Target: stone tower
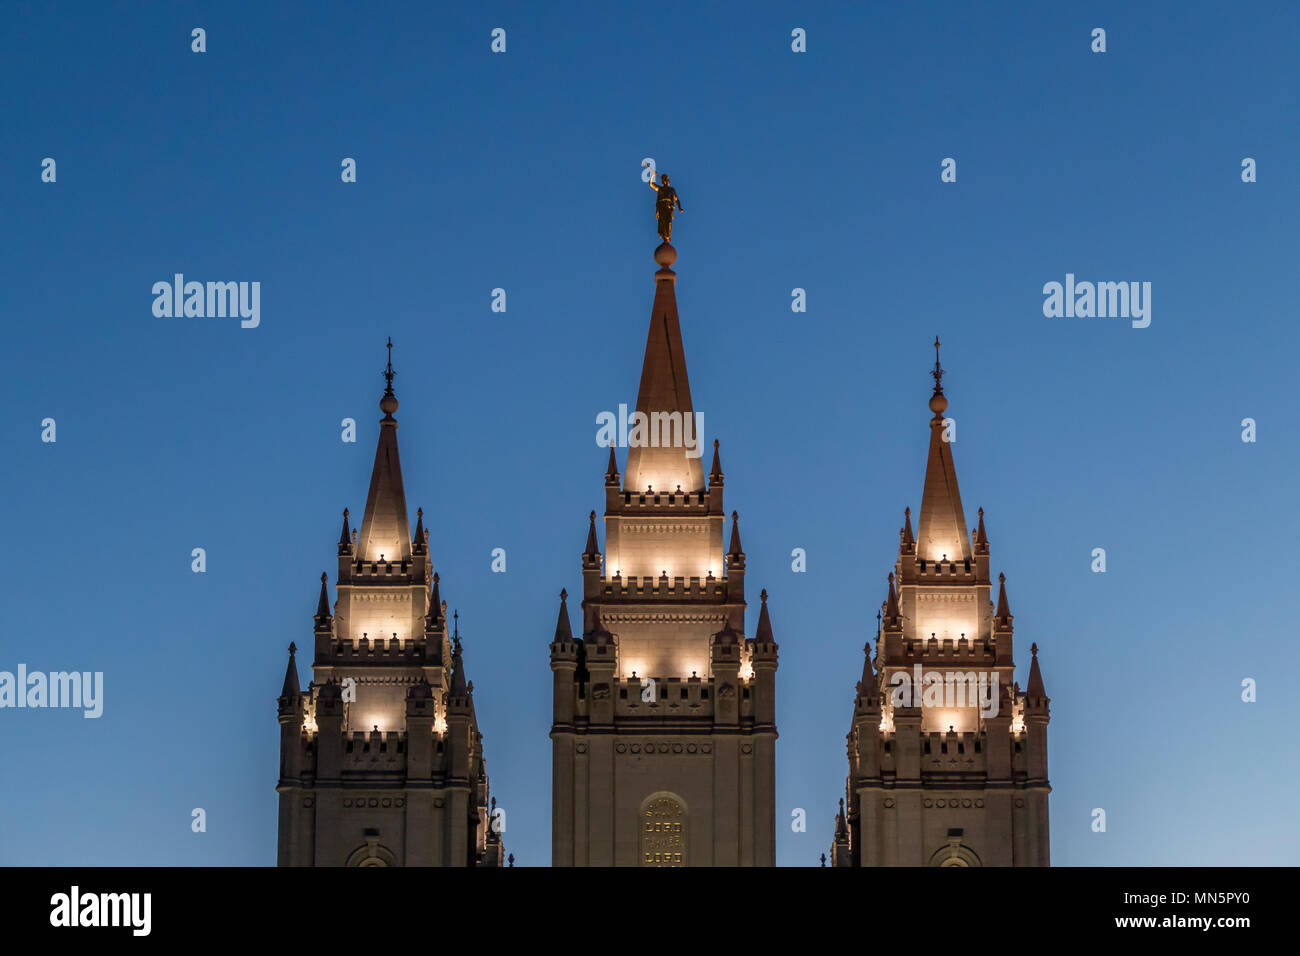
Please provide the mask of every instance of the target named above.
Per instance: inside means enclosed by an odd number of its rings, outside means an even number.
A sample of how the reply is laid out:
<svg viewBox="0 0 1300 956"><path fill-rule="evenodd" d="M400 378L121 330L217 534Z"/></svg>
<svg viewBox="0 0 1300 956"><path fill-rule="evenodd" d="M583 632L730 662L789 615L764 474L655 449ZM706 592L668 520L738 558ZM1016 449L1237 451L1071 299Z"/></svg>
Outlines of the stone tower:
<svg viewBox="0 0 1300 956"><path fill-rule="evenodd" d="M446 610L429 554L429 536L420 510L415 531L411 536L398 450L390 340L378 444L359 536L350 527L346 509L338 546L337 599L331 614L326 574L322 574L314 631L313 679L306 692L300 689L293 643L278 708L281 731L279 791L278 864L282 866L500 866L503 849L490 803L481 735L476 722L472 682L467 682L458 628L449 633Z"/></svg>
<svg viewBox="0 0 1300 956"><path fill-rule="evenodd" d="M656 249L655 294L624 480L611 442L605 484L605 551L598 548L596 514L592 511L582 563L581 637L574 637L564 591L550 655L553 678L553 863L557 866L745 866L774 864L775 679L777 651L764 593L754 637L745 637L745 560L735 511L728 546L724 548L723 474L716 440L707 484L702 468L675 297L674 248L666 242Z"/></svg>
<svg viewBox="0 0 1300 956"><path fill-rule="evenodd" d="M937 341L928 460L916 535L907 508L897 559L875 639L875 665L868 642L848 739L849 772L832 842L832 865L1047 866L1049 862L1047 735L1049 708L1034 644L1026 692L1014 680L1013 630L1004 577L1000 574L996 608L991 601L990 558L982 508L973 538L969 538L955 473Z"/></svg>

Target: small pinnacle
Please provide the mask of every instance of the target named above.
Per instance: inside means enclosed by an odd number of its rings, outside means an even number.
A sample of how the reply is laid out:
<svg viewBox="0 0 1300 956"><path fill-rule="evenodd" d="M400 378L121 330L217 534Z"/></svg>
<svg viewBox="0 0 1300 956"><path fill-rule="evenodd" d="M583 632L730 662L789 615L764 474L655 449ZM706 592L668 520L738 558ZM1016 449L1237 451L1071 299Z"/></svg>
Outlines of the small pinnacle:
<svg viewBox="0 0 1300 956"><path fill-rule="evenodd" d="M760 593L761 603L766 604L767 599L768 595L766 589L762 589Z"/></svg>
<svg viewBox="0 0 1300 956"><path fill-rule="evenodd" d="M567 600L567 589L562 588L560 595L562 602Z"/></svg>
<svg viewBox="0 0 1300 956"><path fill-rule="evenodd" d="M1036 657L1038 650L1036 642L1031 645L1031 655Z"/></svg>
<svg viewBox="0 0 1300 956"><path fill-rule="evenodd" d="M323 584L327 582L327 573L322 571L321 580Z"/></svg>
<svg viewBox="0 0 1300 956"><path fill-rule="evenodd" d="M289 646L289 652L292 657L296 651L296 645L293 641Z"/></svg>

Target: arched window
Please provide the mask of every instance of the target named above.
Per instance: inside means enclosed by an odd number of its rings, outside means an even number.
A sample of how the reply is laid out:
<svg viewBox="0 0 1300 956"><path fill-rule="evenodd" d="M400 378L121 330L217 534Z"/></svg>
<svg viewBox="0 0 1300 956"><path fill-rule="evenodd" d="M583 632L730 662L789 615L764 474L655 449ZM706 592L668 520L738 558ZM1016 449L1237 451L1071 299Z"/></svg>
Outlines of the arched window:
<svg viewBox="0 0 1300 956"><path fill-rule="evenodd" d="M398 862L397 857L386 847L379 843L377 837L367 835L366 844L360 847L349 856L345 865L351 867L397 866Z"/></svg>
<svg viewBox="0 0 1300 956"><path fill-rule="evenodd" d="M982 866L980 859L974 851L960 842L960 838L950 838L947 844L934 853L929 861L929 865L941 867L977 867Z"/></svg>

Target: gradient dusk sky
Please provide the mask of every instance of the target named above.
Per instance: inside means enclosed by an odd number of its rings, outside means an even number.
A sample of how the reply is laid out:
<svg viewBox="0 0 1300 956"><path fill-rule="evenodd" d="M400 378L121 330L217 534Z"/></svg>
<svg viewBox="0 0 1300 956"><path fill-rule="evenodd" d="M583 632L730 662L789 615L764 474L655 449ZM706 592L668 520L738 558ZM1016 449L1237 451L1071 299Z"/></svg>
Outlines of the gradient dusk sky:
<svg viewBox="0 0 1300 956"><path fill-rule="evenodd" d="M939 334L966 519L984 507L995 573L1006 572L1022 687L1035 641L1048 694L1053 864L1292 864L1300 851L1295 546L1300 400L1295 387L1300 7L1292 3L503 4L19 3L0 11L0 197L3 581L0 669L104 671L104 716L65 710L0 710L0 864L275 864L279 695L289 641L309 647L320 572L333 574L341 508L361 515L377 437L386 337L391 336L408 508L423 507L443 597L458 611L494 795L507 811L506 846L521 866L550 864L551 642L561 587L578 594L588 510L602 508L606 451L595 444L595 415L635 400L653 291L654 203L639 166L651 156L679 190L677 294L694 404L721 445L728 505L742 514L752 632L764 587L778 644L777 863L813 866L832 838L856 680L896 553L904 506L920 506L935 336ZM151 286L180 272L193 279L260 281L262 320L154 318ZM1151 282L1152 323L1043 316L1043 285L1071 273L1081 280ZM358 420L358 442L340 442L342 418ZM207 53L190 52L191 28L207 30ZM357 183L340 182L342 158L357 159ZM508 572L491 573L491 549L506 548ZM957 183L939 181L944 157L957 159ZM1106 28L1107 52L1090 52L1092 28ZM494 27L507 30L507 53L489 51ZM190 572L194 547L207 549L207 573ZM807 53L790 51L793 28L807 30ZM190 832L194 807L206 809L207 833ZM42 158L57 160L57 182L41 182ZM807 313L791 313L793 288L806 289ZM1107 573L1089 570L1095 547L1106 548ZM1258 702L1241 702L1243 679L1258 681ZM1242 183L1243 158L1257 160L1258 182ZM1092 808L1107 810L1107 833L1092 832ZM490 311L495 287L507 290L508 312ZM57 420L57 443L40 441L44 418ZM807 573L791 571L793 548L807 550ZM1241 441L1243 418L1257 421L1258 442Z"/></svg>

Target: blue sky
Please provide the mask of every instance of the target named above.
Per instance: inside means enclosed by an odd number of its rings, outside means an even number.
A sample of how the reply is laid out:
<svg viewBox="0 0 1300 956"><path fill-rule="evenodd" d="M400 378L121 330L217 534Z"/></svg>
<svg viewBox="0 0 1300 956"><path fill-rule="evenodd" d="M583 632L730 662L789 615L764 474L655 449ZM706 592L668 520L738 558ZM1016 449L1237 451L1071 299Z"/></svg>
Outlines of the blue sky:
<svg viewBox="0 0 1300 956"><path fill-rule="evenodd" d="M967 519L984 506L995 572L1006 572L1022 669L1036 640L1051 705L1052 855L1054 864L1282 864L1295 860L1297 596L1292 559L1298 409L1293 377L1299 8L1289 4L852 4L458 5L10 4L0 16L0 77L8 94L0 138L2 499L6 504L0 668L103 670L107 701L99 721L68 711L0 710L0 862L42 864L274 864L279 691L288 641L308 644L320 570L333 568L340 509L361 513L377 432L385 337L392 335L408 505L423 506L445 598L459 610L495 796L508 811L507 845L523 866L550 862L550 643L560 587L578 592L587 511L602 504L605 453L594 444L595 413L634 401L652 294L653 196L638 177L643 156L671 175L685 207L674 229L678 298L695 405L722 446L729 506L741 511L751 586L767 588L779 645L778 863L810 866L830 841L854 690L906 506L920 506L934 336L940 335ZM153 317L151 286L179 271L194 279L260 281L262 323ZM1042 286L1065 277L1152 282L1152 322L1044 318ZM339 442L341 418L358 419L358 443ZM492 28L507 29L507 53L488 51ZM193 547L207 549L207 574L190 573ZM191 808L207 810L207 834L190 832ZM191 28L207 29L207 53L190 52ZM1090 573L1092 548L1107 549L1108 572ZM942 158L957 159L957 183L940 183ZM786 825L795 807L809 812L807 834ZM340 182L342 158L357 159L358 182ZM792 28L807 30L807 54L790 52ZM1258 183L1241 182L1242 158L1258 161ZM1107 833L1090 831L1092 808L1107 809ZM495 547L507 549L508 573L490 573ZM792 288L807 290L808 312L791 313ZM494 287L507 289L508 312L489 310ZM57 160L57 182L41 183L42 158ZM1107 29L1107 53L1089 51L1096 26ZM790 571L794 547L807 549L807 573ZM1257 420L1258 442L1240 441L1244 417ZM1246 677L1258 680L1258 702L1239 700ZM44 418L57 420L57 443L40 442Z"/></svg>

